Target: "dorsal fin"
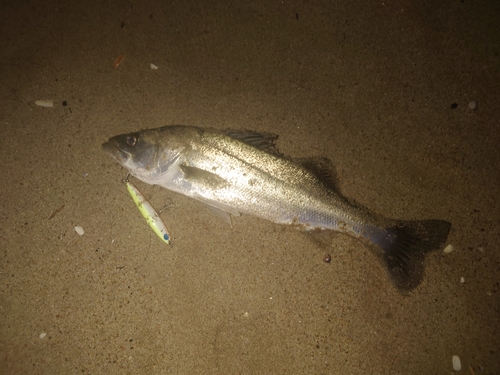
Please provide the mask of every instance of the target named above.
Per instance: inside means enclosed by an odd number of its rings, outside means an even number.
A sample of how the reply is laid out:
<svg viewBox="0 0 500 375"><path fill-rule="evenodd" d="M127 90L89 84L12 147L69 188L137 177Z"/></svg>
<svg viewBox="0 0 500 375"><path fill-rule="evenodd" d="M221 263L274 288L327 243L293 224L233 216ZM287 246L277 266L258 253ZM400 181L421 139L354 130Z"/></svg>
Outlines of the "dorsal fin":
<svg viewBox="0 0 500 375"><path fill-rule="evenodd" d="M378 215L361 203L352 198L344 196L338 187L339 185L335 168L330 159L323 157L312 157L310 158L305 158L293 159L293 161L299 164L313 173L323 184L326 188L333 191L336 195L344 200L351 205L368 213L374 217Z"/></svg>
<svg viewBox="0 0 500 375"><path fill-rule="evenodd" d="M337 184L337 180L335 170L332 163L330 159L323 157L313 157L309 158L300 158L298 159L294 158L293 161L294 161L310 171L315 174L318 179L328 188L337 192L338 192Z"/></svg>
<svg viewBox="0 0 500 375"><path fill-rule="evenodd" d="M277 156L283 156L276 147L275 142L278 137L278 135L271 133L261 133L253 131L245 130L237 130L229 129L223 131L225 135L242 142L253 147L255 147L270 154Z"/></svg>

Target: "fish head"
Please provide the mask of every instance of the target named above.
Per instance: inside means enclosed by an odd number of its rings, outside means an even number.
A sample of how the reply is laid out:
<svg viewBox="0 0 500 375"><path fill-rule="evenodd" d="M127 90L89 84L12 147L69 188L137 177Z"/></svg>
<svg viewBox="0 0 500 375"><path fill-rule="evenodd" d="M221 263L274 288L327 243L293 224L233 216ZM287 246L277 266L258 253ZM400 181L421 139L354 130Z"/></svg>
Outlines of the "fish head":
<svg viewBox="0 0 500 375"><path fill-rule="evenodd" d="M133 133L118 135L109 139L108 142L102 143L102 149L116 160L120 164L129 170L133 175L149 173L153 172L155 164L157 166L157 152L158 148L156 143L151 141L148 137L143 137L140 131Z"/></svg>
<svg viewBox="0 0 500 375"><path fill-rule="evenodd" d="M186 148L190 147L183 141L182 134L183 127L179 126L167 126L162 128L146 130L114 136L102 145L103 150L111 156L134 176L143 181L150 184L158 184L165 179L170 179L177 169L179 164L185 160L184 156Z"/></svg>

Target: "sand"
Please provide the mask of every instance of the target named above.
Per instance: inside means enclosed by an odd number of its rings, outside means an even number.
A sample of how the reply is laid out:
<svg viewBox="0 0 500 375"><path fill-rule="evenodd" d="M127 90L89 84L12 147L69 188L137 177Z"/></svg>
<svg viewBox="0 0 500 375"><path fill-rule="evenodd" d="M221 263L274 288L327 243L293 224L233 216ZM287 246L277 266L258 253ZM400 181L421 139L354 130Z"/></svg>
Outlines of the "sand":
<svg viewBox="0 0 500 375"><path fill-rule="evenodd" d="M0 122L1 126L0 235L0 374L454 374L452 356L459 356L463 374L500 374L499 299L500 94L499 5L494 1L393 2L373 1L299 1L163 2L71 1L4 1L0 7ZM424 282L406 297L396 292L371 250L345 235L336 236L329 250L315 245L301 232L250 217L235 218L232 228L196 200L133 181L156 208L172 203L161 215L173 236L172 246L165 245L151 232L121 182L126 172L100 149L103 142L116 134L173 124L276 132L280 151L292 157L327 157L334 162L340 193L385 216L404 219L444 219L453 224L447 243L454 251L428 254ZM53 100L53 107L35 106L37 100ZM112 65L119 55L125 56L117 68ZM85 234L78 236L73 227L81 226ZM328 251L332 263L322 262Z"/></svg>

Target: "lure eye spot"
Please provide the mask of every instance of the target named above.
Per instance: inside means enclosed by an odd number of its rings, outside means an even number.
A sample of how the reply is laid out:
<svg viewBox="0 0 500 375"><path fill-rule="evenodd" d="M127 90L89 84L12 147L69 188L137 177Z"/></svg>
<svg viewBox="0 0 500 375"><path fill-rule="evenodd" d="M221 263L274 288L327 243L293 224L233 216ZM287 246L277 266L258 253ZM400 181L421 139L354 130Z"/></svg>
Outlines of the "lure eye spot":
<svg viewBox="0 0 500 375"><path fill-rule="evenodd" d="M133 136L128 136L126 140L127 144L128 145L132 147L137 143L137 137Z"/></svg>

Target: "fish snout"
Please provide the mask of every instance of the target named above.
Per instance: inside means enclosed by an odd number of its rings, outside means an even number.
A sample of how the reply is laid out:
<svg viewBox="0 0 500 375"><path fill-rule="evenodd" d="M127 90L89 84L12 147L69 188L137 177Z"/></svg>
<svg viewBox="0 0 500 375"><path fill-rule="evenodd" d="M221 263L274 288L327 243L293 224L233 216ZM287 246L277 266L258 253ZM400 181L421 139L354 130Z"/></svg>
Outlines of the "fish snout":
<svg viewBox="0 0 500 375"><path fill-rule="evenodd" d="M106 142L102 144L102 150L107 153L111 153L111 149L112 147L109 142Z"/></svg>
<svg viewBox="0 0 500 375"><path fill-rule="evenodd" d="M108 154L115 159L118 163L123 164L127 161L130 155L109 142L106 142L102 144L102 150Z"/></svg>

